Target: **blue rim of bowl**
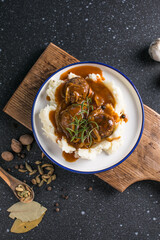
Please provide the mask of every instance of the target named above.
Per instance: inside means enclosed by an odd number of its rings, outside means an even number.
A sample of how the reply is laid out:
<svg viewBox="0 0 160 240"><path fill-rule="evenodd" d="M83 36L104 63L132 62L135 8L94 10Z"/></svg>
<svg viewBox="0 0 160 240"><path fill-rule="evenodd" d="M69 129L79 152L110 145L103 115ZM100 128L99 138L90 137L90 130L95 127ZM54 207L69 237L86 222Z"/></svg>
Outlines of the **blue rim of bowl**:
<svg viewBox="0 0 160 240"><path fill-rule="evenodd" d="M142 136L143 131L144 127L144 109L142 100L139 93L137 89L130 79L125 75L121 72L115 68L109 65L103 63L91 61L86 61L84 62L77 62L66 66L60 69L55 72L47 79L45 81L40 88L37 93L33 103L31 117L31 123L34 136L37 143L40 148L44 153L52 162L66 170L76 173L87 174L94 174L106 171L111 169L117 166L126 160L133 152L137 146ZM121 160L117 163L112 166L101 170L89 172L85 172L71 169L60 164L49 156L43 148L39 142L34 129L34 116L33 116L36 100L40 92L44 85L48 82L50 78L60 71L71 66L77 65L81 65L79 64L96 64L100 65L105 66L114 70L123 76L132 86L137 94L141 105L142 115L142 121L141 130L138 138L136 143L130 152Z"/></svg>

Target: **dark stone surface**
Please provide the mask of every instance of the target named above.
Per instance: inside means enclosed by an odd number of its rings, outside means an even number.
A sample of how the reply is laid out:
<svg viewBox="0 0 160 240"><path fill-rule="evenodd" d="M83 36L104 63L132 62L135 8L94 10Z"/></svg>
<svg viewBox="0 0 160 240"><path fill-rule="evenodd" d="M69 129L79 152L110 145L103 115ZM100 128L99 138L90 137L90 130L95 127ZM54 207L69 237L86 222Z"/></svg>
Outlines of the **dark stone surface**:
<svg viewBox="0 0 160 240"><path fill-rule="evenodd" d="M82 1L59 0L55 1L47 0L43 1L7 0L1 0L0 23L0 59L1 63L0 80L0 106L1 110L0 117L0 152L10 149L10 141L13 137L18 138L21 134L30 132L18 123L18 127L14 128L16 121L3 113L2 109L31 67L49 43L52 42L81 60L90 60L103 62L115 67L124 73L134 82L140 93L144 103L160 113L160 63L152 61L148 55L147 50L150 43L160 35L160 0L146 0L142 1L136 0ZM8 216L7 210L16 200L9 188L0 179L0 239L27 239L59 239L76 240L82 239L137 240L160 240L160 183L148 181L136 183L128 188L124 193L120 193L93 175L81 175L68 172L56 167L57 179L51 192L46 191L45 187L41 190L35 188L36 196L35 200L43 204L48 210L41 224L29 233L17 235L9 232L13 222ZM34 143L31 150L25 159L33 165L34 160L38 160L42 157L38 146ZM1 165L4 169L11 168L14 176L23 179L23 174L18 173L14 168L15 163L23 161L16 158L12 162L6 163L1 159ZM55 201L60 203L60 212L55 212ZM65 200L60 197L64 193L69 194L69 199ZM88 192L87 188L93 186L93 191ZM29 184L29 177L26 176L27 181Z"/></svg>

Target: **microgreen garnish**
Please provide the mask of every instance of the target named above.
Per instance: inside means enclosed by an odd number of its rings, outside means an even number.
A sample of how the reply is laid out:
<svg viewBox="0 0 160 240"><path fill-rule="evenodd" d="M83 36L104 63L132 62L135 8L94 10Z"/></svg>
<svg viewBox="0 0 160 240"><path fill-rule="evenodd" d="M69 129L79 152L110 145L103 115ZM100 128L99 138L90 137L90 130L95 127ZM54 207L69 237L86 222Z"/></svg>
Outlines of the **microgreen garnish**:
<svg viewBox="0 0 160 240"><path fill-rule="evenodd" d="M85 142L89 143L89 148L92 144L93 140L92 132L96 129L98 130L99 128L98 124L94 121L91 121L88 117L91 109L92 110L93 110L92 99L90 98L88 98L81 103L74 104L75 106L79 106L81 107L81 111L75 116L71 118L73 118L73 122L70 124L71 126L70 128L66 128L66 129L69 133L71 138L71 142L78 142L85 143Z"/></svg>

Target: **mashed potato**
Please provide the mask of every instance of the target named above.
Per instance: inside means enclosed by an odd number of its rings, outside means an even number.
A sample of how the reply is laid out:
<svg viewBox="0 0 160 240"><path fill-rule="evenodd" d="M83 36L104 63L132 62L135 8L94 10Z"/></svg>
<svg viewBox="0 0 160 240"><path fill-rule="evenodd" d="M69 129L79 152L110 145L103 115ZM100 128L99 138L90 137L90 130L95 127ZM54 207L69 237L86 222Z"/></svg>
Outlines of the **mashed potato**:
<svg viewBox="0 0 160 240"><path fill-rule="evenodd" d="M121 121L117 124L116 123L116 128L112 135L108 138L116 138L121 137L111 142L105 140L92 146L91 148L87 149L80 148L76 150L74 147L69 145L64 137L62 137L62 139L57 141L58 144L61 149L67 153L70 153L75 152L75 157L80 157L84 159L88 159L92 160L96 158L97 154L101 154L102 150L106 152L108 154L110 154L116 151L120 146L123 143L122 132L124 128L124 123L125 122ZM39 117L40 117L45 135L50 138L53 142L56 142L57 137L54 132L55 132L54 126L52 124L49 119L49 112L56 109L57 105L55 101L55 94L56 88L63 82L60 80L54 80L54 75L50 80L48 89L47 90L47 94L50 98L50 104L40 111ZM115 111L118 115L122 114L124 111L123 97L121 92L119 88L116 87L114 83L105 80L103 83L105 84L112 93L114 97L116 102ZM91 80L95 81L100 78L100 74L89 74L88 78L93 79ZM70 79L77 76L77 75L76 75L72 73L68 74L68 79Z"/></svg>

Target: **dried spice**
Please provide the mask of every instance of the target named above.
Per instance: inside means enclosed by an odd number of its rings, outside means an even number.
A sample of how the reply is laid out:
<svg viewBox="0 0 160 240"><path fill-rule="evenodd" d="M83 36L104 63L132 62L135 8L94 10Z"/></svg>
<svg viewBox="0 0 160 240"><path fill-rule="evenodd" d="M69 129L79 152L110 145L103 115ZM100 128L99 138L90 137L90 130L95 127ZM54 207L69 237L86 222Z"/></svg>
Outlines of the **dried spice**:
<svg viewBox="0 0 160 240"><path fill-rule="evenodd" d="M16 219L14 222L10 231L14 233L24 233L29 231L37 226L39 226L37 225L41 222L44 215L43 213L41 216L41 217L33 221L26 222L22 222L20 219Z"/></svg>
<svg viewBox="0 0 160 240"><path fill-rule="evenodd" d="M29 175L33 175L38 171L36 169L34 170L33 171L29 173Z"/></svg>
<svg viewBox="0 0 160 240"><path fill-rule="evenodd" d="M37 165L41 164L41 161L36 161L35 164Z"/></svg>
<svg viewBox="0 0 160 240"><path fill-rule="evenodd" d="M31 149L31 145L29 145L31 144L27 145L27 148L26 146L28 153Z"/></svg>
<svg viewBox="0 0 160 240"><path fill-rule="evenodd" d="M37 175L35 179L37 181L35 182L39 184L41 180L40 180L39 176L41 175Z"/></svg>
<svg viewBox="0 0 160 240"><path fill-rule="evenodd" d="M25 165L26 169L30 172L34 172L33 171L30 165L26 162L25 161Z"/></svg>
<svg viewBox="0 0 160 240"><path fill-rule="evenodd" d="M2 152L1 156L3 160L8 161L12 161L14 157L12 153L8 151L3 151L5 152Z"/></svg>
<svg viewBox="0 0 160 240"><path fill-rule="evenodd" d="M18 202L10 207L7 211L11 213L10 214L9 217L13 219L15 218L19 219L23 222L33 221L40 218L46 211L47 209L37 202L33 201L26 204L27 203Z"/></svg>
<svg viewBox="0 0 160 240"><path fill-rule="evenodd" d="M22 144L18 141L16 139L12 139L11 144L11 149L16 153L20 153L22 149Z"/></svg>
<svg viewBox="0 0 160 240"><path fill-rule="evenodd" d="M42 181L37 185L40 187L44 184L44 180L40 180Z"/></svg>
<svg viewBox="0 0 160 240"><path fill-rule="evenodd" d="M42 174L44 173L42 168L39 164L38 167L38 173L39 171L40 175L44 175Z"/></svg>
<svg viewBox="0 0 160 240"><path fill-rule="evenodd" d="M45 156L46 155L42 152L41 156L42 158L42 160Z"/></svg>
<svg viewBox="0 0 160 240"><path fill-rule="evenodd" d="M32 144L33 140L33 137L31 135L25 134L26 135L22 135L19 139L19 140L22 144L23 145L28 145Z"/></svg>
<svg viewBox="0 0 160 240"><path fill-rule="evenodd" d="M18 171L24 173L28 171L25 169L18 169Z"/></svg>
<svg viewBox="0 0 160 240"><path fill-rule="evenodd" d="M37 183L35 179L32 179L31 181L33 185L36 185Z"/></svg>
<svg viewBox="0 0 160 240"><path fill-rule="evenodd" d="M29 198L31 194L31 190L28 186L19 184L15 189L16 193L21 200L22 201L23 201L28 198Z"/></svg>

